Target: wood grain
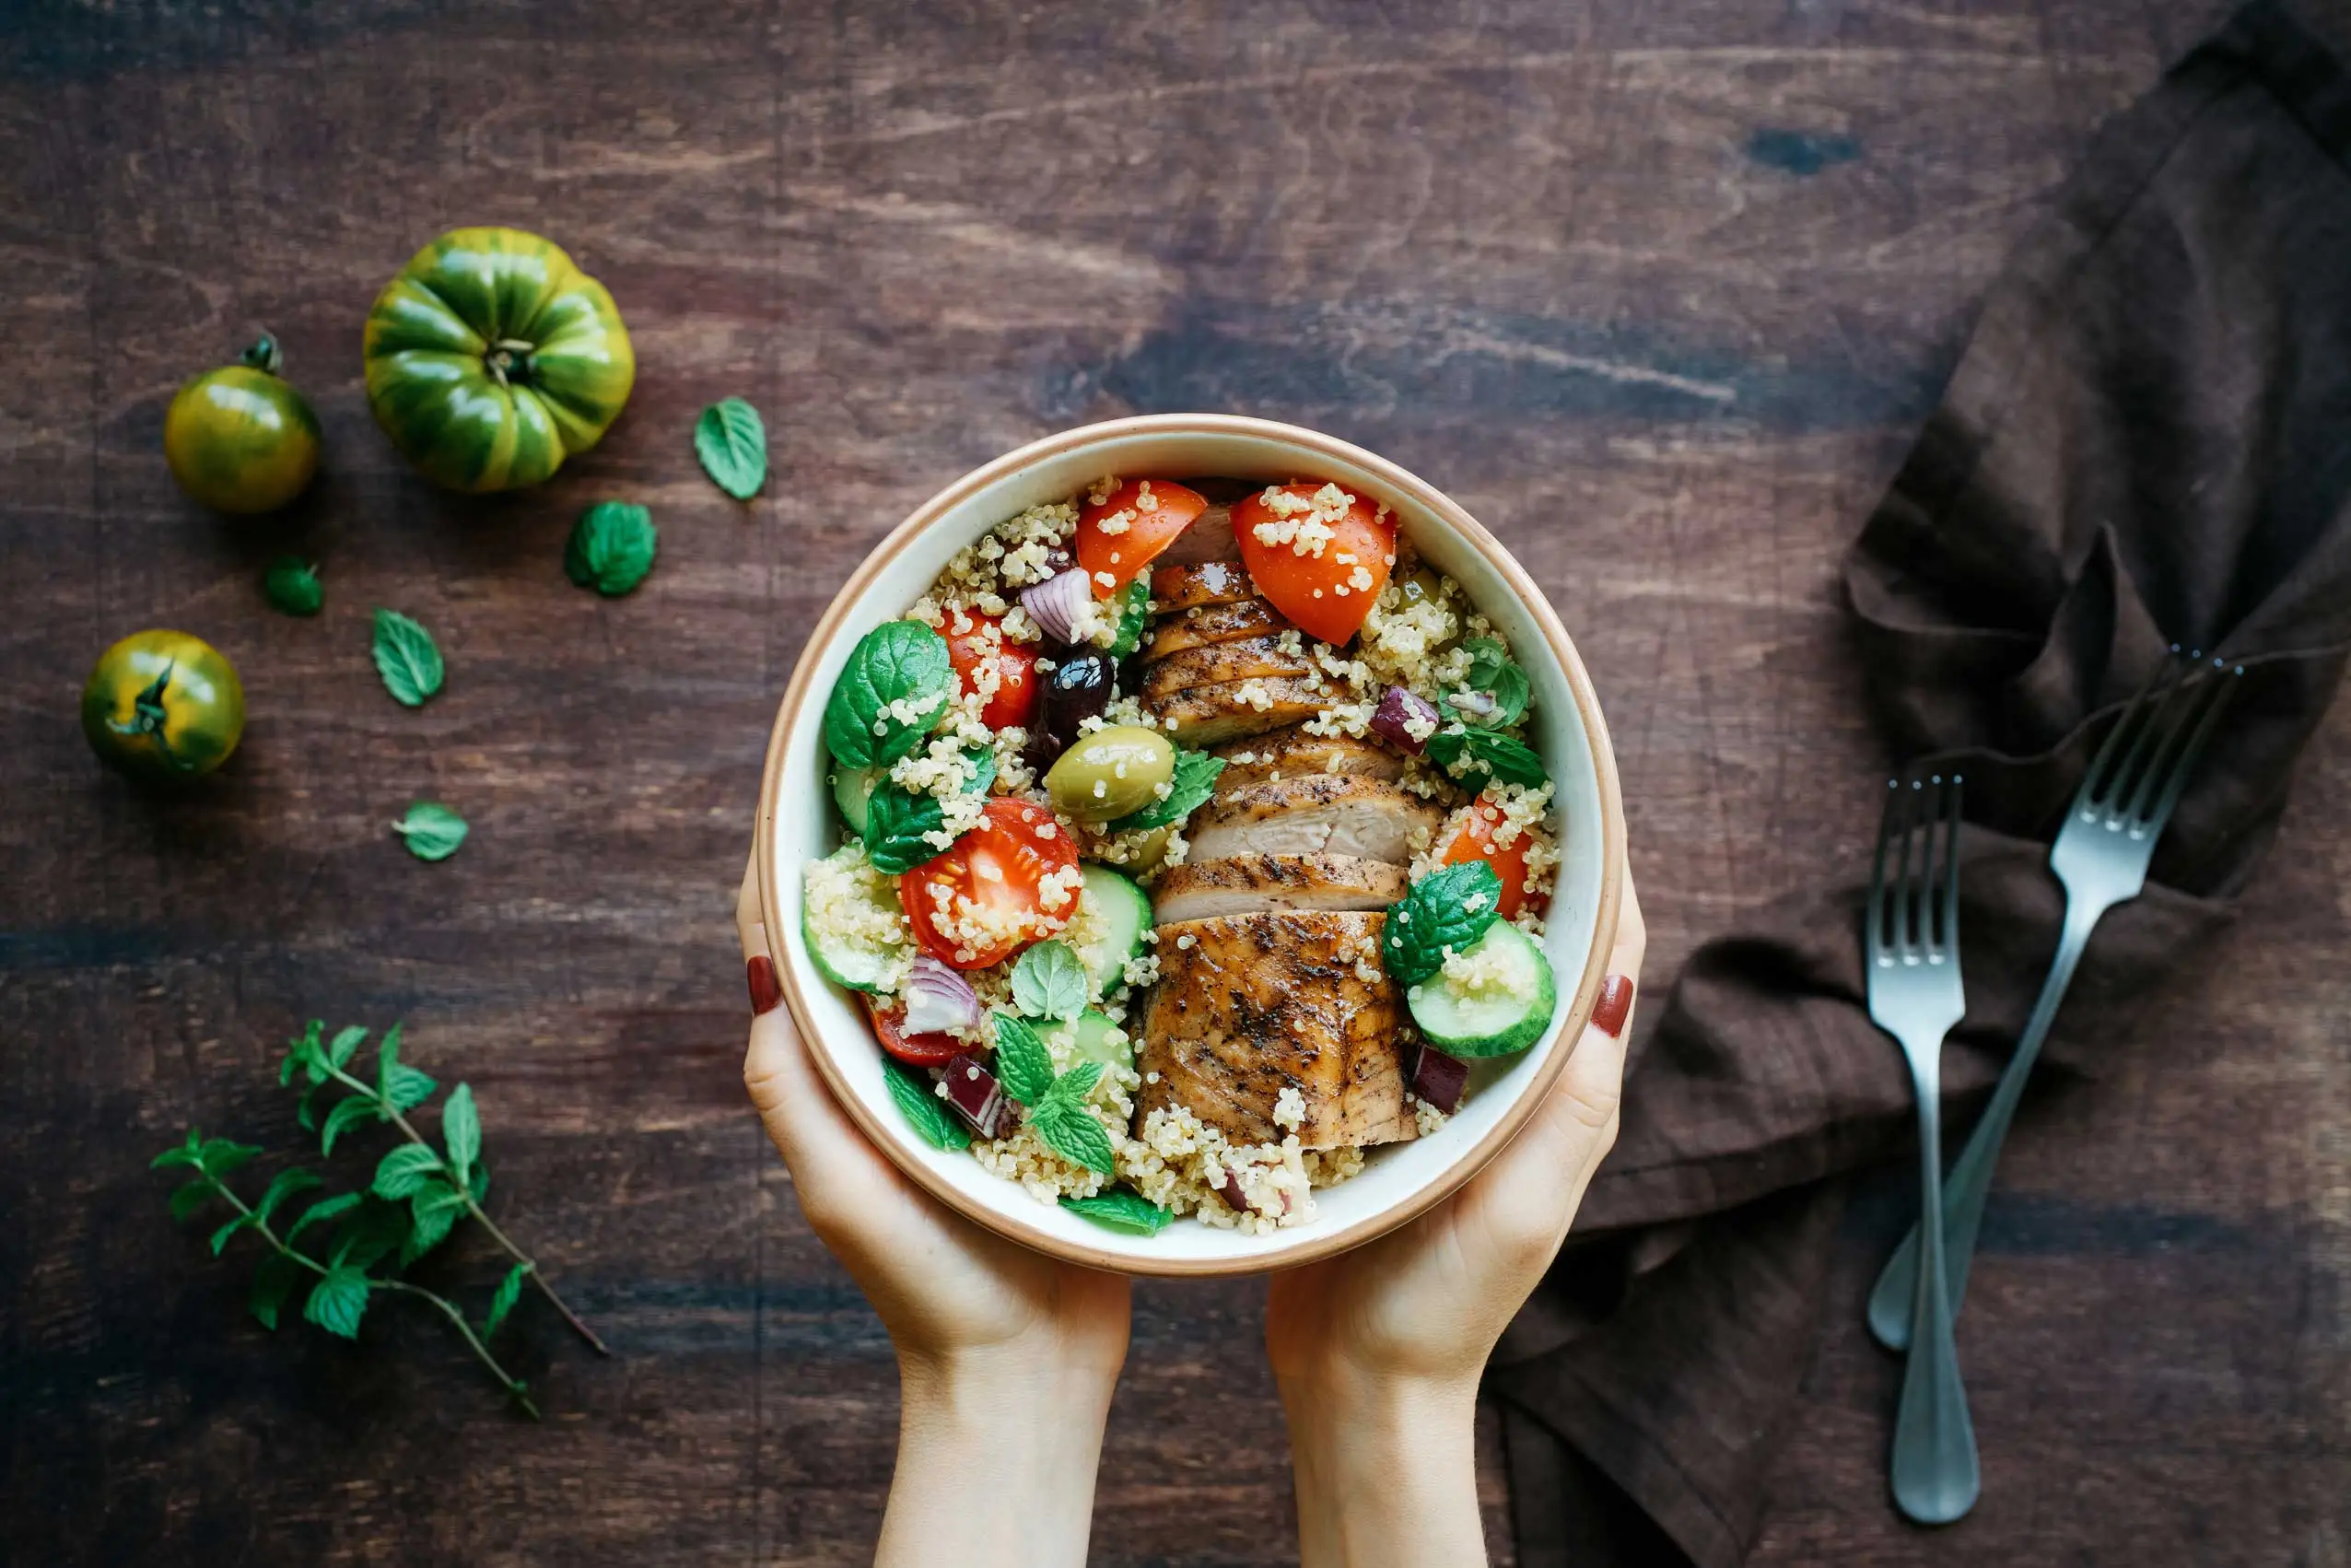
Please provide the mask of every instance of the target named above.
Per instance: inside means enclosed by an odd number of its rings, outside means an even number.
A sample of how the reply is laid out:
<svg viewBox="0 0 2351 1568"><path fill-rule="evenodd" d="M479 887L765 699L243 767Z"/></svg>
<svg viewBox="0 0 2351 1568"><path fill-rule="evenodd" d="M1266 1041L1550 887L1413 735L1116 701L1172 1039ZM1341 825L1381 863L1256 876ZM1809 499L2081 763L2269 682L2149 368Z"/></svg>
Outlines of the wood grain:
<svg viewBox="0 0 2351 1568"><path fill-rule="evenodd" d="M807 626L870 543L939 484L1019 441L1134 410L1229 409L1303 422L1381 451L1448 489L1518 551L1577 638L1614 722L1657 979L1699 939L1862 852L1872 780L1832 568L1954 359L1975 298L2089 132L2214 19L2213 4L1458 0L1018 6L1000 0L341 3L29 0L0 16L0 1558L29 1562L862 1562L892 1457L895 1377L877 1323L808 1233L738 1089L743 995L728 923L768 719ZM1841 1321L1808 1375L1760 1561L2341 1562L2351 1550L2344 1280L2351 1273L2351 1096L2340 1053L2351 907L2351 733L2334 721L2310 759L2283 854L2116 1077L2030 1106L2005 1169L1960 1341L1985 1454L1985 1504L1959 1529L1924 1536L1891 1517L1879 1473L1895 1370ZM357 1349L242 1320L240 1275L170 1229L146 1157L191 1120L290 1147L292 1117L266 1074L279 1040L310 1014L407 1024L415 1059L482 1098L500 1202L621 1353L597 1363L527 1302L516 1340L553 1419L514 1425L433 1326L388 1313ZM406 474L367 416L357 378L358 322L381 280L441 227L486 220L545 231L614 289L638 344L640 386L606 445L532 496L457 502ZM1102 1563L1257 1564L1294 1557L1282 1430L1257 1348L1260 1286L1147 1283L1105 1458L1094 1554ZM239 661L253 713L243 752L213 789L158 802L100 773L75 731L73 693L107 642L150 623L199 632ZM326 426L324 477L283 523L226 525L180 498L158 454L170 391L265 322ZM652 507L661 564L635 596L604 603L563 580L560 544L580 508L611 496ZM693 466L694 413L732 392L766 413L777 479L747 507L721 497ZM419 713L385 698L366 662L367 613L382 603L426 620L450 659L449 690ZM416 795L450 802L475 825L457 859L419 866L385 826ZM311 623L270 614L257 573L282 548L321 558L329 606ZM1900 1194L1856 1208L1848 1272L1855 1304ZM1487 1434L1486 1506L1505 1561L1497 1447ZM470 1246L439 1268L479 1289L496 1264Z"/></svg>

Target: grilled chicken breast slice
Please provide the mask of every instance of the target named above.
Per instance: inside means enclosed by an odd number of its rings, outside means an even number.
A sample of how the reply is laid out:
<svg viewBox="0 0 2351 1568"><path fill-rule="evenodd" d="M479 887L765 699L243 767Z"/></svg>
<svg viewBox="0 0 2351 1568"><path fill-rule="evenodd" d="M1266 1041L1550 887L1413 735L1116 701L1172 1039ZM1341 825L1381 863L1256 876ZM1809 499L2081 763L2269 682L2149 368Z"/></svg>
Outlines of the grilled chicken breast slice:
<svg viewBox="0 0 2351 1568"><path fill-rule="evenodd" d="M1203 861L1256 854L1332 854L1406 865L1444 819L1440 809L1387 780L1340 774L1315 774L1244 782L1229 791L1222 790L1195 814L1187 830L1188 860Z"/></svg>
<svg viewBox="0 0 2351 1568"><path fill-rule="evenodd" d="M1404 896L1409 881L1402 866L1348 856L1318 853L1301 855L1261 854L1186 863L1164 870L1153 890L1154 915L1160 922L1177 922L1261 911L1305 910L1380 911Z"/></svg>
<svg viewBox="0 0 2351 1568"><path fill-rule="evenodd" d="M1295 1133L1305 1150L1368 1146L1412 1138L1418 1129L1406 1094L1403 1058L1408 1032L1401 996L1375 956L1384 916L1375 912L1297 911L1251 914L1163 924L1158 928L1161 977L1143 1026L1137 1064L1145 1076L1138 1098L1138 1117L1160 1106L1182 1106L1236 1142L1277 1142L1289 1131L1273 1119L1284 1088L1298 1091L1305 1114Z"/></svg>
<svg viewBox="0 0 2351 1568"><path fill-rule="evenodd" d="M1257 595L1246 570L1237 562L1213 561L1193 566L1176 565L1154 568L1152 579L1152 597L1165 614L1209 604L1235 603Z"/></svg>
<svg viewBox="0 0 2351 1568"><path fill-rule="evenodd" d="M1155 717L1173 721L1173 736L1184 745L1194 748L1302 722L1319 714L1331 699L1320 682L1309 678L1277 676L1190 689L1150 707ZM1262 699L1264 706L1247 699L1245 687Z"/></svg>
<svg viewBox="0 0 2351 1568"><path fill-rule="evenodd" d="M1211 561L1238 561L1239 552L1229 506L1212 503L1156 557L1160 567L1197 565Z"/></svg>
<svg viewBox="0 0 2351 1568"><path fill-rule="evenodd" d="M1374 743L1346 736L1324 736L1292 728L1219 744L1214 752L1228 764L1219 779L1220 788L1227 790L1278 772L1285 778L1316 774L1340 774L1393 780L1401 778L1407 768L1403 756Z"/></svg>
<svg viewBox="0 0 2351 1568"><path fill-rule="evenodd" d="M1161 618L1146 652L1146 660L1155 661L1198 647L1237 638L1277 634L1292 628L1290 623L1263 598L1252 598L1227 603L1207 604Z"/></svg>
<svg viewBox="0 0 2351 1568"><path fill-rule="evenodd" d="M1316 673L1313 661L1303 653L1286 650L1277 637L1265 636L1216 642L1168 656L1154 662L1144 673L1141 696L1146 706L1156 707L1180 693L1195 688L1267 677L1311 677Z"/></svg>

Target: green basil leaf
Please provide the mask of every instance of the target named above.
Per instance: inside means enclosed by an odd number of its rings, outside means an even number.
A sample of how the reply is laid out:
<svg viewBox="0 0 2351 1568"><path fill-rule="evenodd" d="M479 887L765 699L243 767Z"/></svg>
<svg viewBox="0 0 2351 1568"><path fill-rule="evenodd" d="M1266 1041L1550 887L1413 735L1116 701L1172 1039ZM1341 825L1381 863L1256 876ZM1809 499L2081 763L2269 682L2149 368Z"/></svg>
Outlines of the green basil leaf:
<svg viewBox="0 0 2351 1568"><path fill-rule="evenodd" d="M322 604L322 589L316 573L315 565L303 562L298 556L288 555L278 557L267 569L263 581L264 598L273 608L287 615L306 617L317 615Z"/></svg>
<svg viewBox="0 0 2351 1568"><path fill-rule="evenodd" d="M287 1231L284 1238L289 1245L305 1229L312 1224L332 1220L346 1212L361 1202L362 1195L357 1192L349 1192L316 1201L309 1206Z"/></svg>
<svg viewBox="0 0 2351 1568"><path fill-rule="evenodd" d="M249 1309L265 1328L274 1330L277 1325L278 1313L285 1300L309 1272L284 1254L273 1252L263 1258L256 1270L249 1298Z"/></svg>
<svg viewBox="0 0 2351 1568"><path fill-rule="evenodd" d="M1149 617L1150 590L1147 572L1131 580L1119 595L1119 619L1114 640L1105 651L1112 660L1122 659L1135 651L1139 646Z"/></svg>
<svg viewBox="0 0 2351 1568"><path fill-rule="evenodd" d="M497 1331L519 1301L525 1279L532 1271L534 1265L526 1260L515 1264L505 1276L495 1293L484 1321L481 1335L485 1341Z"/></svg>
<svg viewBox="0 0 2351 1568"><path fill-rule="evenodd" d="M1102 1126L1082 1108L1062 1101L1049 1100L1035 1108L1031 1119L1041 1140L1054 1152L1065 1159L1106 1176L1115 1173L1115 1149Z"/></svg>
<svg viewBox="0 0 2351 1568"><path fill-rule="evenodd" d="M952 1117L928 1081L895 1060L885 1059L883 1065L888 1092L918 1135L935 1147L950 1151L968 1148L969 1134Z"/></svg>
<svg viewBox="0 0 2351 1568"><path fill-rule="evenodd" d="M305 1305L304 1318L329 1332L346 1339L356 1339L372 1289L362 1269L338 1262L314 1285Z"/></svg>
<svg viewBox="0 0 2351 1568"><path fill-rule="evenodd" d="M935 858L943 851L925 836L944 830L945 821L942 804L931 794L915 794L887 781L878 783L868 801L868 822L862 839L868 858L878 871L895 876Z"/></svg>
<svg viewBox="0 0 2351 1568"><path fill-rule="evenodd" d="M449 1097L442 1113L441 1129L450 1164L460 1186L464 1184L480 1153L481 1129L478 1113L469 1084L461 1082Z"/></svg>
<svg viewBox="0 0 2351 1568"><path fill-rule="evenodd" d="M659 537L647 507L608 499L590 507L578 519L567 543L563 566L571 582L608 597L625 595L637 587L652 568Z"/></svg>
<svg viewBox="0 0 2351 1568"><path fill-rule="evenodd" d="M703 468L719 487L737 500L748 500L760 490L767 475L767 452L764 422L754 407L741 398L730 397L702 410L695 430L695 447Z"/></svg>
<svg viewBox="0 0 2351 1568"><path fill-rule="evenodd" d="M1481 728L1461 728L1449 724L1428 738L1424 755L1458 778L1472 782L1478 776L1491 776L1495 781L1536 788L1549 778L1539 756L1526 744L1509 736Z"/></svg>
<svg viewBox="0 0 2351 1568"><path fill-rule="evenodd" d="M420 1144L405 1143L388 1151L380 1162L371 1187L376 1196L393 1200L403 1200L414 1195L442 1170L442 1161L435 1152Z"/></svg>
<svg viewBox="0 0 2351 1568"><path fill-rule="evenodd" d="M1498 918L1502 882L1491 865L1483 860L1474 860L1441 869L1413 882L1405 898L1388 907L1383 927L1381 953L1385 967L1402 985L1408 988L1424 981L1440 970L1447 949L1459 953L1477 941Z"/></svg>
<svg viewBox="0 0 2351 1568"><path fill-rule="evenodd" d="M884 623L867 634L852 650L828 699L825 723L826 743L836 760L850 768L893 763L915 751L935 723L955 684L945 639L923 622L900 619Z"/></svg>
<svg viewBox="0 0 2351 1568"><path fill-rule="evenodd" d="M1224 760L1204 752L1177 750L1169 795L1108 825L1112 834L1169 826L1181 822L1212 796L1216 782L1225 766Z"/></svg>
<svg viewBox="0 0 2351 1568"><path fill-rule="evenodd" d="M442 804L428 801L414 802L403 817L392 825L415 858L429 862L446 860L462 844L470 830L469 825L459 813Z"/></svg>
<svg viewBox="0 0 2351 1568"><path fill-rule="evenodd" d="M404 706L418 707L440 690L445 677L444 661L434 640L423 626L407 616L380 607L375 611L372 657L385 687Z"/></svg>
<svg viewBox="0 0 2351 1568"><path fill-rule="evenodd" d="M1055 1021L1074 1019L1086 1007L1089 989L1085 968L1072 949L1059 941L1044 941L1030 947L1015 965L1011 980L1013 999L1025 1017Z"/></svg>
<svg viewBox="0 0 2351 1568"><path fill-rule="evenodd" d="M1063 1196L1060 1206L1107 1227L1145 1235L1154 1235L1176 1217L1170 1211L1152 1203L1132 1190L1121 1188L1083 1198Z"/></svg>
<svg viewBox="0 0 2351 1568"><path fill-rule="evenodd" d="M1055 1073L1049 1051L1028 1024L1017 1016L1000 1012L993 1013L997 1074L1006 1092L1023 1105L1035 1106L1051 1087Z"/></svg>

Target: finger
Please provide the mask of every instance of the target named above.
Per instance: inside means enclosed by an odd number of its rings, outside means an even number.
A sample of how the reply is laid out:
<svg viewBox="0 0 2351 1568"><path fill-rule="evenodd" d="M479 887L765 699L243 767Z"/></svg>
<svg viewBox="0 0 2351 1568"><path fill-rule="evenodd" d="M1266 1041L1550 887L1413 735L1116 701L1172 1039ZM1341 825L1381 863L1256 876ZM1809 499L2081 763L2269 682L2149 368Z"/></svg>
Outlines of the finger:
<svg viewBox="0 0 2351 1568"><path fill-rule="evenodd" d="M743 1067L745 1086L766 1129L800 1183L814 1172L844 1165L860 1173L875 1156L835 1099L782 1002L781 991L757 894L755 868L748 863L738 896L736 917L754 1016Z"/></svg>

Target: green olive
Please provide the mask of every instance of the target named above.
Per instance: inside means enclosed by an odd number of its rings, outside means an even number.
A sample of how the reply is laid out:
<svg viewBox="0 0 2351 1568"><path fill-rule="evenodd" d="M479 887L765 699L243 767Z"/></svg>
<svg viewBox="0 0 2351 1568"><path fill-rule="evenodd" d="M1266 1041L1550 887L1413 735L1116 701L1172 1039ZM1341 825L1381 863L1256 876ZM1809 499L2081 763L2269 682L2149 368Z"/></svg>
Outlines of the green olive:
<svg viewBox="0 0 2351 1568"><path fill-rule="evenodd" d="M1082 736L1051 766L1045 781L1056 808L1072 817L1090 822L1108 822L1143 808L1156 798L1157 788L1173 780L1175 745L1161 732L1139 726L1112 726Z"/></svg>
<svg viewBox="0 0 2351 1568"><path fill-rule="evenodd" d="M1417 568L1398 581L1403 603L1408 606L1415 606L1424 603L1434 603L1441 599L1441 580L1437 574L1424 566Z"/></svg>

